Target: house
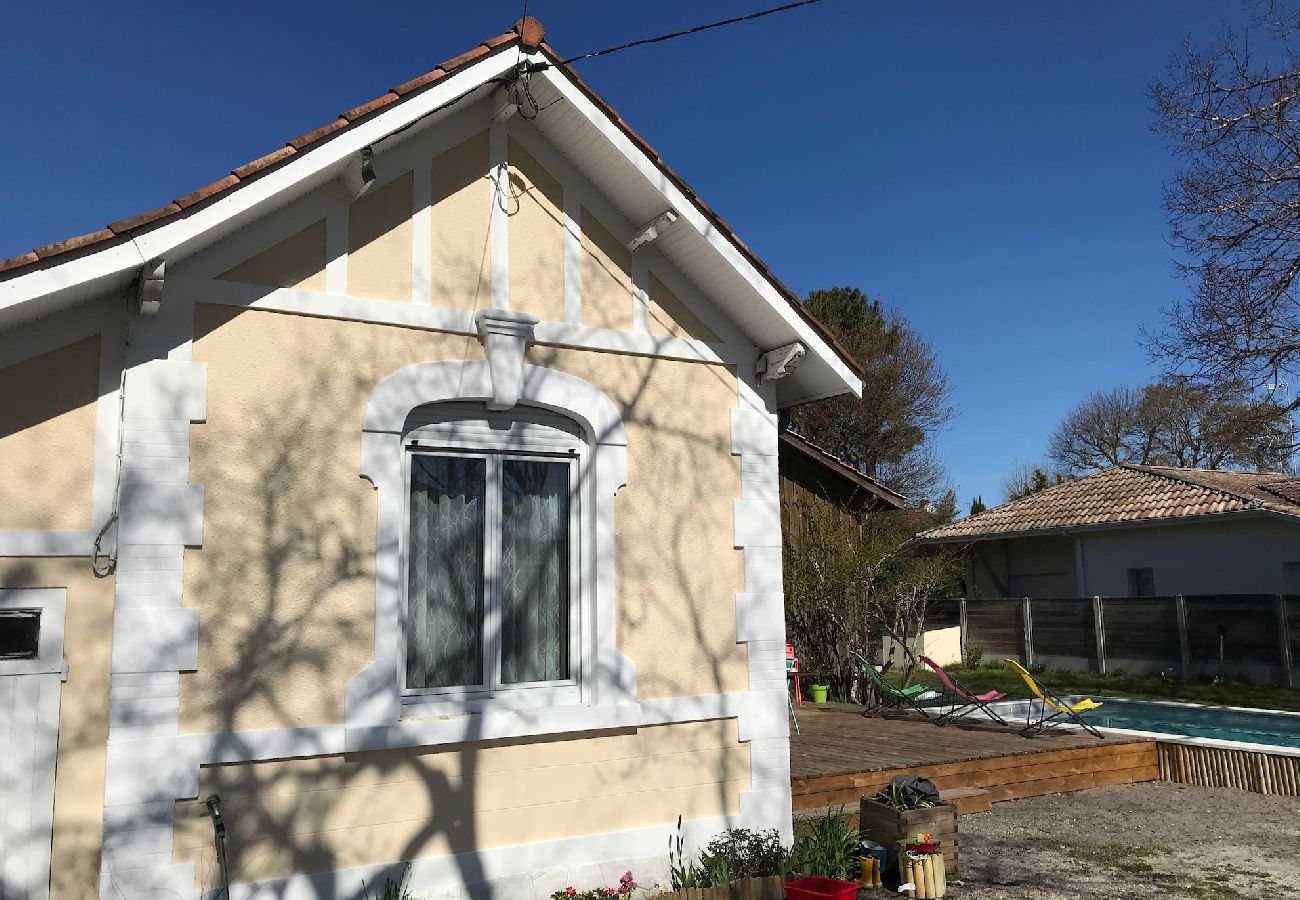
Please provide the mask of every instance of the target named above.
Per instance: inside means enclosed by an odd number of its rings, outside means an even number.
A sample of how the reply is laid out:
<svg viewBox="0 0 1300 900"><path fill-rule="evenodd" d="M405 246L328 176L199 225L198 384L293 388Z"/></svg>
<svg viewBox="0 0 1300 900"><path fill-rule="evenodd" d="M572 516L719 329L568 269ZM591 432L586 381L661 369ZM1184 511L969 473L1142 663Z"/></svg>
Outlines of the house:
<svg viewBox="0 0 1300 900"><path fill-rule="evenodd" d="M853 518L867 512L906 508L907 501L905 497L870 476L866 475L804 436L787 429L780 433L778 449L782 527L786 538L787 554L797 547L804 533L804 518L815 510L829 510L830 514L847 522Z"/></svg>
<svg viewBox="0 0 1300 900"><path fill-rule="evenodd" d="M966 584L971 597L1070 597L1300 593L1300 478L1276 473L1224 471L1123 464L1073 480L923 533L918 540L930 544L969 544Z"/></svg>
<svg viewBox="0 0 1300 900"><path fill-rule="evenodd" d="M541 897L568 883L590 886L659 867L679 814L689 848L731 824L791 831L778 494L779 410L861 388L855 363L730 229L548 46L538 21L526 17L510 30L165 206L0 263L0 722L7 762L0 784L0 895L31 897L197 897L229 880L231 897L351 897L410 866L410 888L423 896Z"/></svg>

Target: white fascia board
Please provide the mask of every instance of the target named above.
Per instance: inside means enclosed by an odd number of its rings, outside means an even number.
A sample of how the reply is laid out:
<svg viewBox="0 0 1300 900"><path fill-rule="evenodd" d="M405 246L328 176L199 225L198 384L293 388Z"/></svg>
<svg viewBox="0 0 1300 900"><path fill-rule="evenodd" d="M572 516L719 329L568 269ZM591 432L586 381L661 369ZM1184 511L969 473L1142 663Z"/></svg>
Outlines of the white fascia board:
<svg viewBox="0 0 1300 900"><path fill-rule="evenodd" d="M214 202L176 220L122 242L0 282L0 321L12 318L4 313L23 315L27 308L91 281L128 273L150 260L164 258L190 243L204 244L216 239L227 222L257 215L274 206L281 195L339 169L355 153L513 68L517 54L499 51L452 74L417 96L394 104L362 124L350 126L322 144L296 155L279 168L222 194Z"/></svg>
<svg viewBox="0 0 1300 900"><path fill-rule="evenodd" d="M591 123L664 198L667 205L678 212L741 276L790 328L797 339L803 342L827 364L843 384L846 392L861 396L862 382L827 341L793 310L784 296L698 208L672 181L656 162L652 160L569 79L552 67L540 73Z"/></svg>

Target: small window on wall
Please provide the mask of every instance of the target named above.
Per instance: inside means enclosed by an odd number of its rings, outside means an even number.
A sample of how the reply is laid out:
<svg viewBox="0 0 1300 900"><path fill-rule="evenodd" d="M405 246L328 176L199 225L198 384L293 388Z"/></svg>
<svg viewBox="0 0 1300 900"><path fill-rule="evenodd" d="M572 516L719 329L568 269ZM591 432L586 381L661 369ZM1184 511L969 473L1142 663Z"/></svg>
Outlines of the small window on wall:
<svg viewBox="0 0 1300 900"><path fill-rule="evenodd" d="M0 609L0 660L17 660L36 659L39 654L39 641L41 609Z"/></svg>
<svg viewBox="0 0 1300 900"><path fill-rule="evenodd" d="M1141 568L1128 568L1128 592L1130 596L1155 596L1153 568L1148 567Z"/></svg>

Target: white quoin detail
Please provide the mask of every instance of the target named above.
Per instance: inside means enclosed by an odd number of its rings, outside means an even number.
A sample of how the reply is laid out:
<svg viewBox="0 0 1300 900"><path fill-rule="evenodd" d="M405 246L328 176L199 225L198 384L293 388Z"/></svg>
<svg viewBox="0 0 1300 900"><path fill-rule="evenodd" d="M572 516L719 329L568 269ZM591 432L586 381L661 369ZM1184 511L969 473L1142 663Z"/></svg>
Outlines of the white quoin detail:
<svg viewBox="0 0 1300 900"><path fill-rule="evenodd" d="M759 357L756 367L756 374L761 382L775 381L791 374L795 371L799 361L805 356L807 351L804 345L799 342L792 342L764 353Z"/></svg>
<svg viewBox="0 0 1300 900"><path fill-rule="evenodd" d="M139 278L138 285L138 311L141 316L153 316L157 314L162 302L165 270L165 260L157 259L145 265Z"/></svg>
<svg viewBox="0 0 1300 900"><path fill-rule="evenodd" d="M654 240L669 226L680 218L676 211L670 208L661 213L640 229L636 235L627 244L628 251L633 252L641 246Z"/></svg>
<svg viewBox="0 0 1300 900"><path fill-rule="evenodd" d="M535 325L540 321L532 315L501 309L484 309L475 314L476 329L485 346L494 397L485 404L491 410L508 410L514 407L518 400L523 368L523 354L528 345L533 342Z"/></svg>

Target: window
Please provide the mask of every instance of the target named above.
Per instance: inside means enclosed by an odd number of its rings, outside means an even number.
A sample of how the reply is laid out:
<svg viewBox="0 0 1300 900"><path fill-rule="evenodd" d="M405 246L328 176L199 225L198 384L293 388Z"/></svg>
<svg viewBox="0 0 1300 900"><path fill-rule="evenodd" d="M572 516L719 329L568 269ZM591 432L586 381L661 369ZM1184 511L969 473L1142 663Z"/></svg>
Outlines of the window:
<svg viewBox="0 0 1300 900"><path fill-rule="evenodd" d="M39 642L41 609L0 609L0 660L19 660L36 659L39 654Z"/></svg>
<svg viewBox="0 0 1300 900"><path fill-rule="evenodd" d="M406 617L403 681L406 706L436 701L471 700L532 691L539 702L576 698L579 676L577 583L578 465L583 446L575 424L553 414L522 408L499 414L471 404L444 404L416 412L407 442Z"/></svg>
<svg viewBox="0 0 1300 900"><path fill-rule="evenodd" d="M1131 568L1127 569L1128 577L1128 591L1130 596L1155 596L1153 569L1149 567Z"/></svg>

